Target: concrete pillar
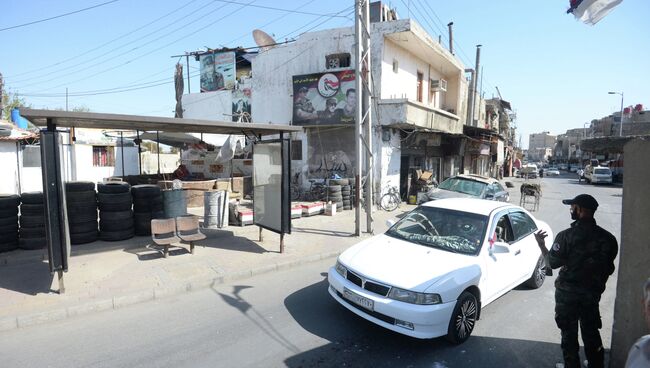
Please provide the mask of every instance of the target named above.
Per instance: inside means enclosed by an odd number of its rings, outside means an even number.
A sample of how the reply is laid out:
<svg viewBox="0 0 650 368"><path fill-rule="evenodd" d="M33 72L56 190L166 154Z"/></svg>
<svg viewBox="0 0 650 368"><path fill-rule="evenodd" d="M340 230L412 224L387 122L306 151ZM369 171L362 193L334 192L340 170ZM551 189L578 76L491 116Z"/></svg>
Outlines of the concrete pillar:
<svg viewBox="0 0 650 368"><path fill-rule="evenodd" d="M616 296L614 312L614 322L612 332L612 339L610 367L624 367L629 349L638 338L648 333L642 312L642 288L650 273L650 227L648 223L650 216L650 196L648 192L648 183L650 183L650 170L648 170L648 157L650 157L650 139L638 139L628 142L624 147L625 162L624 175L621 238Z"/></svg>

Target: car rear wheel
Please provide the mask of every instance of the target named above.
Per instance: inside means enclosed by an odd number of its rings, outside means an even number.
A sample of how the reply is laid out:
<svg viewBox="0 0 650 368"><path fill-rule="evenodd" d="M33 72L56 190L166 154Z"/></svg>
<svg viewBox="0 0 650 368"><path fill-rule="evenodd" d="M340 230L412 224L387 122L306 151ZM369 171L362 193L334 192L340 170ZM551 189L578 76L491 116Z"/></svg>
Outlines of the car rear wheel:
<svg viewBox="0 0 650 368"><path fill-rule="evenodd" d="M471 334L475 325L478 315L478 304L475 295L469 292L465 291L460 296L454 308L448 329L447 340L454 344L460 344L466 341Z"/></svg>
<svg viewBox="0 0 650 368"><path fill-rule="evenodd" d="M540 256L535 266L533 273L529 279L525 283L526 286L532 289L536 289L542 286L545 280L546 274L545 261L543 256Z"/></svg>

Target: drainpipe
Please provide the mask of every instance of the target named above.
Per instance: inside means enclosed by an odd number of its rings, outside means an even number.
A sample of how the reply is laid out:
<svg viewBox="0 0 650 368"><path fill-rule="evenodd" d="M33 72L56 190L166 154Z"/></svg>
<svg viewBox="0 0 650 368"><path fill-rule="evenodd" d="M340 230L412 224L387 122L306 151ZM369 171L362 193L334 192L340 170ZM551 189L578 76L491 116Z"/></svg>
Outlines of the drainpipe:
<svg viewBox="0 0 650 368"><path fill-rule="evenodd" d="M447 26L448 26L449 38L449 50L452 55L454 55L453 44L453 22L449 22Z"/></svg>
<svg viewBox="0 0 650 368"><path fill-rule="evenodd" d="M476 74L474 69L469 68L464 70L467 73L471 73L471 79L469 85L468 102L466 118L466 125L472 125L472 118L474 114L474 87L473 87L475 79Z"/></svg>
<svg viewBox="0 0 650 368"><path fill-rule="evenodd" d="M477 100L475 96L476 96L478 84L477 84L479 76L480 58L480 56L481 44L477 44L479 45L476 45L476 55L475 68L475 73L472 83L473 81L473 103L472 110L474 109L475 101ZM471 117L471 125L475 127L474 120L474 113Z"/></svg>

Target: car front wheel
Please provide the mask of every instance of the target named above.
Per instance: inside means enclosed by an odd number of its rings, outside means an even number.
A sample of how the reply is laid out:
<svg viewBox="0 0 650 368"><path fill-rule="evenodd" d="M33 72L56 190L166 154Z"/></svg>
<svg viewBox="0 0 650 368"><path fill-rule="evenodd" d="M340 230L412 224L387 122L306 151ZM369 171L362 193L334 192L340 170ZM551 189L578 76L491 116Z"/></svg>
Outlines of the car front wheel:
<svg viewBox="0 0 650 368"><path fill-rule="evenodd" d="M545 280L546 274L546 269L544 257L540 256L537 262L533 273L530 278L525 283L526 286L532 289L536 289L542 286Z"/></svg>
<svg viewBox="0 0 650 368"><path fill-rule="evenodd" d="M471 334L475 325L478 315L478 305L476 297L472 293L465 291L460 296L454 308L448 329L447 340L454 344L460 344L466 341Z"/></svg>

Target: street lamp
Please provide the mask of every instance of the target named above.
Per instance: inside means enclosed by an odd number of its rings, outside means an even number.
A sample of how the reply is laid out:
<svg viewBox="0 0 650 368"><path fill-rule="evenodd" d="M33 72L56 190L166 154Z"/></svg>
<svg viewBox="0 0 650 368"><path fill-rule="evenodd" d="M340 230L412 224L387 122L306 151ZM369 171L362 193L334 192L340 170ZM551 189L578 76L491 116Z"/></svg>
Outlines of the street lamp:
<svg viewBox="0 0 650 368"><path fill-rule="evenodd" d="M624 93L622 92L615 92L611 91L607 93L610 94L616 94L621 95L621 102L620 119L620 123L619 136L622 136L623 117L623 107Z"/></svg>

